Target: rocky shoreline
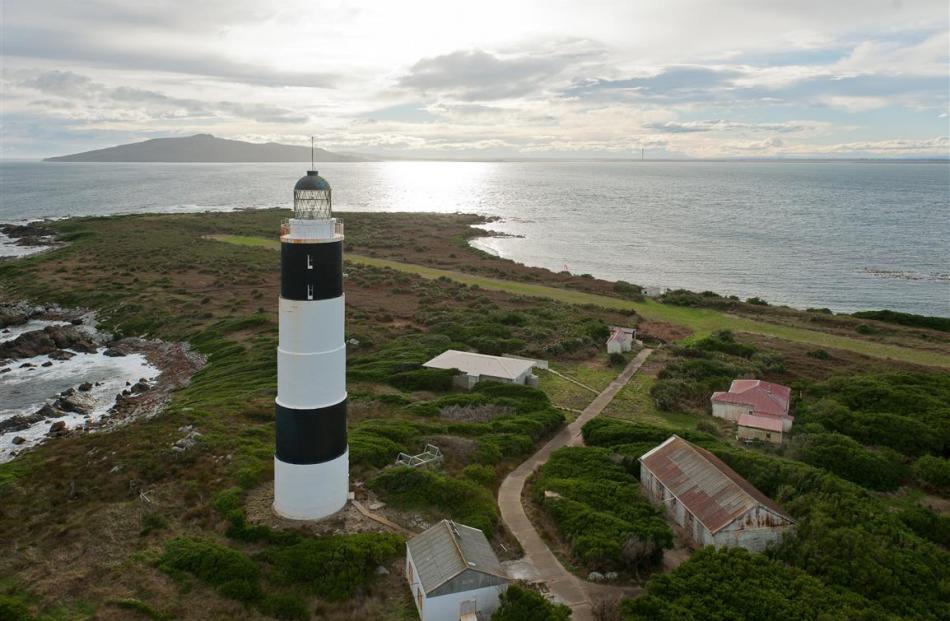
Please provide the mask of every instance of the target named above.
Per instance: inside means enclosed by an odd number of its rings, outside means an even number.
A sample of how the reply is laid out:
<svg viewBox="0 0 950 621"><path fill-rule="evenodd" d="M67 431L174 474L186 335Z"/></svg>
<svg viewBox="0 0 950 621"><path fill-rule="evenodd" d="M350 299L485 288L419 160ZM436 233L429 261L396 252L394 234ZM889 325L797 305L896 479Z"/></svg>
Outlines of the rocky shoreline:
<svg viewBox="0 0 950 621"><path fill-rule="evenodd" d="M60 246L61 242L57 240L56 232L42 221L36 221L23 224L9 223L0 224L0 261L14 259Z"/></svg>
<svg viewBox="0 0 950 621"><path fill-rule="evenodd" d="M205 364L204 356L192 351L187 344L137 338L112 339L112 335L97 330L94 313L77 309L32 306L24 303L0 304L0 463L14 458L25 450L51 439L78 433L103 431L160 413L171 397L173 391L186 385L192 375Z"/></svg>

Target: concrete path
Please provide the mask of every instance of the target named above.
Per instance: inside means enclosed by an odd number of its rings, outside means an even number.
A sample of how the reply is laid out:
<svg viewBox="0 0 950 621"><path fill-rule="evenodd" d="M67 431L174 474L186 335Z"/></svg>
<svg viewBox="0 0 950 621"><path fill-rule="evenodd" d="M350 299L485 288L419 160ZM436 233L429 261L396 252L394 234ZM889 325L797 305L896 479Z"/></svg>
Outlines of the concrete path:
<svg viewBox="0 0 950 621"><path fill-rule="evenodd" d="M586 407L576 420L566 427L504 479L499 489L498 502L503 522L522 546L524 553L523 562L533 567L537 579L545 584L553 595L572 609L574 621L593 621L591 595L603 596L608 585L591 584L578 578L565 569L545 543L527 517L522 501L522 495L526 480L542 465L546 462L554 451L563 447L582 444L581 429L585 423L599 415L631 378L651 353L652 349L643 349L628 365L620 375ZM629 594L631 590L613 586L611 592Z"/></svg>

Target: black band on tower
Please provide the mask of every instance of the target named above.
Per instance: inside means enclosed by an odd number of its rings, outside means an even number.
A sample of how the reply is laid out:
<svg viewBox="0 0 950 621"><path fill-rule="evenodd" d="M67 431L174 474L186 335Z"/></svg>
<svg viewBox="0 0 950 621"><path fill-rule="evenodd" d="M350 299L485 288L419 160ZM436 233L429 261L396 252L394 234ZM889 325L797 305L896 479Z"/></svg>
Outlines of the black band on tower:
<svg viewBox="0 0 950 621"><path fill-rule="evenodd" d="M347 435L346 422L347 400L345 399L339 403L321 408L302 410L292 409L276 404L276 457L284 463L297 464L313 464L322 463L337 458L345 452L347 447Z"/></svg>
<svg viewBox="0 0 950 621"><path fill-rule="evenodd" d="M343 249L342 240L315 244L284 242L281 245L281 296L288 300L319 300L336 298L342 295Z"/></svg>

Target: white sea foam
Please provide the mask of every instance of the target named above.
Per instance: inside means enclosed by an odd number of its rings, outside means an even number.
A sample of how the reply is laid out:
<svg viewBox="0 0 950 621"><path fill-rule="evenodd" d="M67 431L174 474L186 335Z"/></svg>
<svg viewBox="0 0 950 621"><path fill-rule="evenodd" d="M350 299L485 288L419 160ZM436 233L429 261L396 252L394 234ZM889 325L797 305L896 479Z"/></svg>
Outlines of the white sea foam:
<svg viewBox="0 0 950 621"><path fill-rule="evenodd" d="M22 257L37 253L49 248L49 246L25 246L17 245L15 239L11 238L0 231L0 257Z"/></svg>
<svg viewBox="0 0 950 621"><path fill-rule="evenodd" d="M69 325L70 322L54 320L30 320L23 324L10 326L0 331L0 343L13 340L25 333L33 331L41 330L49 326L56 326Z"/></svg>
<svg viewBox="0 0 950 621"><path fill-rule="evenodd" d="M69 413L59 418L40 421L25 430L0 434L0 463L8 461L24 449L44 441L52 422L62 420L70 430L94 423L104 418L115 403L117 394L126 388L126 382L134 383L142 377L151 380L159 376L160 370L148 363L142 354L132 354L122 357L104 356L105 348L101 348L94 354L78 353L70 359L64 361L52 360L52 365L47 367L40 366L51 359L46 355L16 361L9 372L0 375L0 421L19 415L30 415L61 392L84 382L95 384L88 394L95 399L95 406L88 418L76 413ZM11 443L15 436L23 437L26 441L18 446ZM25 363L32 363L34 367L21 367Z"/></svg>

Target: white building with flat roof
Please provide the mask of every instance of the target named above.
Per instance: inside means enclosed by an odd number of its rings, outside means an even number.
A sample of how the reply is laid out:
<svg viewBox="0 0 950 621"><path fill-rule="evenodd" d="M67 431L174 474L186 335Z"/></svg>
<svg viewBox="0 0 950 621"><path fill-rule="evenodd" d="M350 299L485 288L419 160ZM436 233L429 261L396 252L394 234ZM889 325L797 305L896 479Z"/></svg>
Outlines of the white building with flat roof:
<svg viewBox="0 0 950 621"><path fill-rule="evenodd" d="M483 380L489 380L533 386L537 384L537 377L531 372L538 362L534 360L490 355L454 350L448 350L423 364L424 367L434 369L456 369L461 373L455 379L455 384L460 387L468 389Z"/></svg>

